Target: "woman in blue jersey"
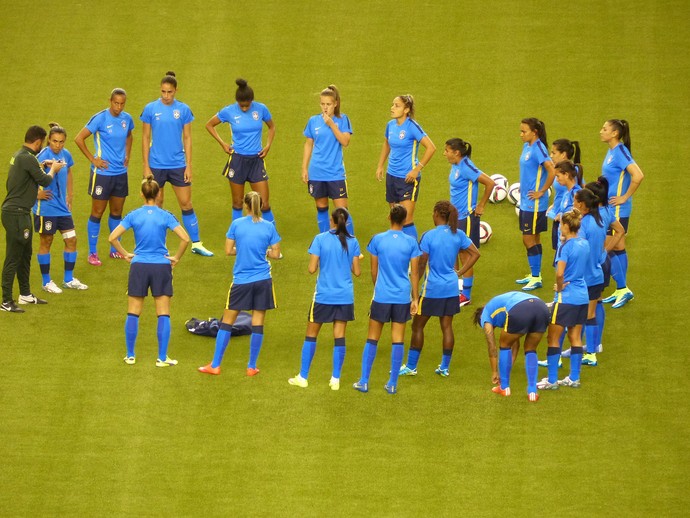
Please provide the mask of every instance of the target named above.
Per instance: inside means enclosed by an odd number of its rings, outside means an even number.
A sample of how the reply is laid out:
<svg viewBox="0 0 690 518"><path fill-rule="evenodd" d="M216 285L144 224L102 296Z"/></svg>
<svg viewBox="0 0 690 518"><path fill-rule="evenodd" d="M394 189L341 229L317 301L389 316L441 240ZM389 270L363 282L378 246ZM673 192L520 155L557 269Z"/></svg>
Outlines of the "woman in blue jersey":
<svg viewBox="0 0 690 518"><path fill-rule="evenodd" d="M99 258L97 248L101 219L106 207L109 206L108 226L111 233L121 221L124 203L128 192L128 165L131 154L133 124L133 119L124 109L126 101L126 91L116 87L110 94L110 107L95 114L75 138L76 144L91 164L88 193L92 198L91 214L87 226L89 248L88 263L97 267L102 264ZM91 153L84 141L92 134L94 139L95 152ZM122 259L115 248L110 246L110 258Z"/></svg>
<svg viewBox="0 0 690 518"><path fill-rule="evenodd" d="M451 165L449 180L450 188L450 201L457 208L459 221L458 226L472 241L477 249L480 247L480 220L495 184L494 180L477 168L471 160L472 147L470 143L457 138L447 140L443 154ZM474 271L472 265L468 268L463 270L461 285L462 291L459 297L461 307L468 305L471 300L471 294L474 278ZM469 258L467 252L461 250L460 257L460 264L465 265ZM480 182L484 187L483 197L478 201L478 186Z"/></svg>
<svg viewBox="0 0 690 518"><path fill-rule="evenodd" d="M575 165L577 169L577 184L583 187L583 169L581 163L581 154L579 142L566 139L557 139L552 144L550 151L550 157L554 164L567 160L571 160ZM557 219L558 209L561 205L562 198L567 189L562 185L556 181L553 182L554 198L552 205L547 210L547 217L553 221L552 226L552 248L556 252L559 242L559 219Z"/></svg>
<svg viewBox="0 0 690 518"><path fill-rule="evenodd" d="M167 354L171 330L170 323L170 299L173 295L172 278L172 269L179 261L189 245L190 238L173 215L157 206L156 201L159 194L159 187L152 174L142 181L141 193L145 201L143 206L127 214L110 235L109 240L112 246L131 264L127 291L128 297L128 311L125 326L125 337L127 353L123 361L130 365L136 364L135 343L138 335L139 319L145 298L150 290L155 302L157 318L158 356L156 363L157 368L177 365L177 361L169 358ZM135 247L133 253L127 252L120 243L120 238L130 227L134 233ZM166 243L167 230L174 232L181 239L177 251L173 256L169 254Z"/></svg>
<svg viewBox="0 0 690 518"><path fill-rule="evenodd" d="M314 295L309 311L306 334L302 349L300 374L288 380L289 384L304 388L308 386L308 375L315 352L318 333L324 323L332 323L334 340L332 376L328 384L332 390L339 390L341 372L345 356L346 346L345 334L348 321L354 320L354 296L352 274L359 276L361 272L359 261L360 249L358 241L348 232L347 225L349 214L345 208L335 208L332 214L333 229L319 234L315 237L309 249L310 258L308 268L311 275L320 269Z"/></svg>
<svg viewBox="0 0 690 518"><path fill-rule="evenodd" d="M335 207L348 208L348 195L345 169L343 161L343 148L348 146L353 132L349 119L346 114L341 114L340 95L338 90L334 85L330 85L320 93L321 114L312 116L304 129L305 140L302 167L302 181L308 185L309 194L314 198L317 212L317 224L320 232L326 232L329 227L328 214L330 197ZM348 218L348 232L354 235L352 220Z"/></svg>
<svg viewBox="0 0 690 518"><path fill-rule="evenodd" d="M250 354L246 372L247 376L254 376L259 373L256 363L263 343L265 314L267 310L274 309L276 305L271 274L271 266L267 258L280 259L280 238L273 223L262 219L260 194L252 190L245 195L244 200L247 216L233 220L226 235L225 252L227 256L236 256L233 272L233 280L228 294L220 328L216 338L214 358L211 363L199 368L200 372L215 375L220 374L220 365L226 349L230 341L231 329L240 311L245 310L252 310L252 332L250 340Z"/></svg>
<svg viewBox="0 0 690 518"><path fill-rule="evenodd" d="M265 104L254 101L254 92L245 79L237 78L236 83L238 87L235 94L236 103L224 107L206 123L206 129L229 157L222 174L228 178L232 197L232 220L242 217L245 183L249 182L252 190L260 194L262 202L262 216L265 221L275 222L269 199L268 176L264 160L270 150L275 134L276 128L270 112ZM228 123L231 133L231 143L226 143L215 127L222 123ZM262 135L264 123L268 129L266 144L262 145Z"/></svg>
<svg viewBox="0 0 690 518"><path fill-rule="evenodd" d="M37 156L38 161L44 165L46 174L51 167L46 167L47 163L58 161L66 164L62 171L55 175L54 181L47 188L39 188L37 200L33 208L35 231L40 235L40 242L37 257L42 277L42 285L44 291L57 294L62 293L62 289L50 278L50 252L55 232L60 231L64 241L64 274L62 288L85 290L89 287L77 279L73 274L77 256L75 227L71 212L73 193L73 181L72 168L74 161L70 152L64 148L66 137L66 131L58 123L49 123L48 144Z"/></svg>
<svg viewBox="0 0 690 518"><path fill-rule="evenodd" d="M590 245L586 240L578 235L581 225L581 215L577 209L561 214L561 244L556 255L556 276L554 301L547 339L548 344L547 355L548 377L541 380L537 385L539 389L550 390L556 389L560 386L568 386L576 388L580 386L580 373L583 350L581 332L587 318L589 299L585 275L590 255ZM558 367L561 351L559 340L565 328L571 345L570 374L562 380L557 379Z"/></svg>
<svg viewBox="0 0 690 518"><path fill-rule="evenodd" d="M416 375L418 360L424 344L424 328L431 317L438 317L442 333L442 362L434 372L443 377L449 376L449 368L455 342L452 324L454 315L460 312L460 306L458 302L459 290L456 279L475 264L480 256L479 251L465 233L458 230L458 210L448 201L440 201L435 204L433 211L433 220L435 228L424 233L419 246L422 252L419 262L419 276L426 270L426 277L418 304L418 312L413 316L411 340L406 364L401 367L400 375ZM459 272L454 270L460 251L466 251L467 258Z"/></svg>
<svg viewBox="0 0 690 518"><path fill-rule="evenodd" d="M399 203L406 209L407 213L406 219L403 225L403 232L417 240L418 236L414 221L414 211L419 192L419 185L421 181L421 172L431 159L436 149L434 144L414 118L414 100L412 95L402 95L394 98L390 111L392 120L386 126L384 142L377 168L376 175L379 181L384 180L384 164L388 158L388 166L385 174L386 184L386 201L392 206ZM419 144L425 147L425 152L420 161L417 157Z"/></svg>
<svg viewBox="0 0 690 518"><path fill-rule="evenodd" d="M632 208L632 197L644 178L642 171L633 159L630 151L631 147L630 130L628 122L621 119L612 119L605 122L600 132L601 140L606 143L609 147L602 166L602 173L609 183L609 205L613 208L615 220L620 221L627 234ZM611 274L617 285L616 291L610 296L604 299L603 303L612 303L612 308L620 308L633 298L633 293L627 286L628 259L625 245L626 241L624 236L610 253L611 261Z"/></svg>
<svg viewBox="0 0 690 518"><path fill-rule="evenodd" d="M601 341L603 326L603 307L601 294L605 286L605 279L603 267L607 254L605 246L607 230L611 227L614 235L608 244L609 248L615 246L624 234L624 230L620 222L609 217L605 209L600 213L599 209L600 201L597 195L587 187L575 193L574 207L583 215L579 235L587 240L590 245L590 253L585 276L589 297L587 320L585 325L586 351L581 364L595 366L599 363L596 356L597 348ZM600 307L601 311L596 310Z"/></svg>
<svg viewBox="0 0 690 518"><path fill-rule="evenodd" d="M549 311L545 303L539 298L520 292L509 292L494 297L484 306L478 307L474 314L474 322L483 329L487 343L489 359L492 372L492 384L501 384L492 388L492 392L505 396L511 396L510 378L514 357L518 351L520 338L524 336L524 347L528 400L535 403L538 399L537 386L537 348L542 337L548 326L549 318ZM499 346L497 350L494 332L495 328L500 328Z"/></svg>
<svg viewBox="0 0 690 518"><path fill-rule="evenodd" d="M536 118L526 118L521 121L520 130L520 137L524 144L519 163L520 167L520 207L519 222L531 274L515 281L523 286L523 291L531 291L542 287L541 269L542 257L542 247L539 235L547 230L547 223L546 212L548 205L548 196L545 196L554 179L555 173L553 163L547 152L547 141L545 125L542 121Z"/></svg>
<svg viewBox="0 0 690 518"><path fill-rule="evenodd" d="M206 249L201 241L197 217L192 204L192 141L191 124L194 119L191 109L185 104L175 98L178 84L174 72L168 71L161 81L161 94L160 98L146 105L140 116L142 123L142 148L144 177L152 173L160 187L158 203L162 208L164 197L164 189L166 182L170 183L176 196L182 215L182 222L192 241L192 253L204 256L213 256L213 253Z"/></svg>
<svg viewBox="0 0 690 518"><path fill-rule="evenodd" d="M404 338L406 323L418 311L419 257L421 253L416 240L402 231L408 213L402 204L393 204L389 211L390 230L373 236L367 247L371 255L371 273L374 284L374 294L370 309L370 315L367 339L363 352L361 378L352 387L361 392L368 392L368 384L373 362L377 353L378 342L385 323L391 322L392 348L390 378L384 388L390 394L397 393L397 382L404 352Z"/></svg>
<svg viewBox="0 0 690 518"><path fill-rule="evenodd" d="M582 188L578 182L578 168L571 160L566 160L557 163L555 167L555 182L563 189L558 206L553 208L556 214L555 218L558 222L563 214L572 210L575 194ZM560 238L560 229L559 231L559 240Z"/></svg>

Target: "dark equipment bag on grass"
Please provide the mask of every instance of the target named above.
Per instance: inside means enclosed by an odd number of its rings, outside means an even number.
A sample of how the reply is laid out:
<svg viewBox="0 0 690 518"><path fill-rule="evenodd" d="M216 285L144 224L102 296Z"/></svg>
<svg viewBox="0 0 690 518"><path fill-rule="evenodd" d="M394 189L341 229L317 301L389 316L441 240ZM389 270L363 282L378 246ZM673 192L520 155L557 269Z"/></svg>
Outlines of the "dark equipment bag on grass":
<svg viewBox="0 0 690 518"><path fill-rule="evenodd" d="M190 333L201 336L216 337L222 320L211 318L204 320L200 320L195 318L191 318L185 322L185 326ZM231 336L251 335L252 330L251 322L252 318L251 314L242 310L238 315L236 320L231 329Z"/></svg>

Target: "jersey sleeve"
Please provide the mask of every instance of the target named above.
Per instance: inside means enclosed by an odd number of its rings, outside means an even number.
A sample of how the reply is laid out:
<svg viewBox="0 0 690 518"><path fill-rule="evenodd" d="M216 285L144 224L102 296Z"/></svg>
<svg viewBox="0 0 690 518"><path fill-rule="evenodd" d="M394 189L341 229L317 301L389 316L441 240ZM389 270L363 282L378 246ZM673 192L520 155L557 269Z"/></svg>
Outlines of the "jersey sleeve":
<svg viewBox="0 0 690 518"><path fill-rule="evenodd" d="M91 134L95 134L98 130L101 123L102 117L103 112L99 112L91 117L91 118L87 123L85 127L88 129Z"/></svg>
<svg viewBox="0 0 690 518"><path fill-rule="evenodd" d="M422 233L422 237L419 243L419 248L420 248L422 252L429 254L430 250L429 243L429 231Z"/></svg>
<svg viewBox="0 0 690 518"><path fill-rule="evenodd" d="M53 179L54 178L44 172L41 166L37 156L28 154L28 153L17 158L20 162L20 167L28 172L28 173L39 186L46 187L52 183Z"/></svg>
<svg viewBox="0 0 690 518"><path fill-rule="evenodd" d="M461 248L462 250L466 250L472 246L473 244L472 240L463 232L462 231L461 238Z"/></svg>
<svg viewBox="0 0 690 518"><path fill-rule="evenodd" d="M223 123L228 123L230 120L230 106L225 106L220 110L218 111L217 116L219 120Z"/></svg>
<svg viewBox="0 0 690 518"><path fill-rule="evenodd" d="M123 226L124 230L128 230L133 227L132 226L132 222L133 216L132 217L133 212L129 212L120 222L119 225Z"/></svg>
<svg viewBox="0 0 690 518"><path fill-rule="evenodd" d="M126 114L127 116L127 127L128 125L127 131L128 135L134 130L135 126L133 119L130 114Z"/></svg>
<svg viewBox="0 0 690 518"><path fill-rule="evenodd" d="M627 149L624 145L618 145L614 151L615 161L617 165L621 170L625 170L631 164L635 163L631 155Z"/></svg>
<svg viewBox="0 0 690 518"><path fill-rule="evenodd" d="M481 175L482 171L478 169L475 165L471 160L467 159L465 166L460 168L460 177L468 180L474 182L476 182Z"/></svg>
<svg viewBox="0 0 690 518"><path fill-rule="evenodd" d="M352 240L352 258L357 257L359 257L361 254L360 246L358 240L354 237Z"/></svg>
<svg viewBox="0 0 690 518"><path fill-rule="evenodd" d="M167 228L171 230L173 230L179 226L180 224L176 217L170 212L166 210L166 220Z"/></svg>
<svg viewBox="0 0 690 518"><path fill-rule="evenodd" d="M272 116L267 106L262 104L262 120L265 122L272 120Z"/></svg>
<svg viewBox="0 0 690 518"><path fill-rule="evenodd" d="M149 104L144 107L140 116L140 120L145 123L147 124L151 124L152 122L152 112L151 105Z"/></svg>
<svg viewBox="0 0 690 518"><path fill-rule="evenodd" d="M320 258L321 252L321 241L320 237L321 233L319 235L315 236L308 250L308 253L312 255L319 256Z"/></svg>
<svg viewBox="0 0 690 518"><path fill-rule="evenodd" d="M412 237L410 236L406 236L409 238L410 244L410 259L421 256L422 254L422 250L421 250L419 245L416 240Z"/></svg>
<svg viewBox="0 0 690 518"><path fill-rule="evenodd" d="M234 240L236 240L236 233L237 225L239 220L234 220L230 225L226 234L226 238Z"/></svg>
<svg viewBox="0 0 690 518"><path fill-rule="evenodd" d="M411 119L409 120L413 123L410 126L412 133L413 138L417 141L421 141L427 134L417 122Z"/></svg>
<svg viewBox="0 0 690 518"><path fill-rule="evenodd" d="M367 251L371 254L375 256L379 256L378 249L378 236L373 236L367 246Z"/></svg>
<svg viewBox="0 0 690 518"><path fill-rule="evenodd" d="M190 106L184 105L184 112L183 125L186 125L190 123L194 120L194 116L193 113L189 107Z"/></svg>
<svg viewBox="0 0 690 518"><path fill-rule="evenodd" d="M281 241L281 238L278 233L275 226L271 223L270 222L271 228L271 233L269 243L271 246L276 244Z"/></svg>
<svg viewBox="0 0 690 518"><path fill-rule="evenodd" d="M315 139L313 132L312 122L312 118L310 118L307 123L304 130L303 134L304 136L313 140Z"/></svg>
<svg viewBox="0 0 690 518"><path fill-rule="evenodd" d="M341 132L346 133L353 134L353 130L348 116L343 114L341 117L341 122L340 120L339 128Z"/></svg>
<svg viewBox="0 0 690 518"><path fill-rule="evenodd" d="M536 151L536 157L540 165L548 161L552 161L543 143L538 139L536 147L535 145Z"/></svg>
<svg viewBox="0 0 690 518"><path fill-rule="evenodd" d="M71 153L67 150L64 150L66 158L67 159L66 162L67 169L68 169L74 166L75 163Z"/></svg>

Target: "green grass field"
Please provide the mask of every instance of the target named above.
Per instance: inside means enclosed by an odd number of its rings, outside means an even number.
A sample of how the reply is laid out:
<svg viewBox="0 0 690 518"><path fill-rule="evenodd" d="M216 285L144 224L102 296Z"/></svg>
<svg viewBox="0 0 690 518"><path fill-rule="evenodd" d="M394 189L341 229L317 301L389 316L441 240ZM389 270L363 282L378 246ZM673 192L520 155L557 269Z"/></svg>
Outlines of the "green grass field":
<svg viewBox="0 0 690 518"><path fill-rule="evenodd" d="M0 155L7 164L29 125L57 120L68 129L68 146L75 158L75 217L80 244L76 274L91 289L49 296L49 306L28 308L24 315L0 314L0 515L7 516L536 516L683 516L690 505L690 463L686 323L689 285L682 254L690 245L684 220L689 188L676 182L689 161L690 4L684 1L578 2L557 7L549 1L423 2L171 2L67 2L22 7L3 0L0 21ZM511 399L492 395L484 338L468 321L472 307L514 287L513 281L527 270L512 204L489 206L484 218L495 231L477 266L473 303L455 319L456 347L451 377L442 380L432 373L441 358L438 325L430 322L417 378L402 380L395 398L382 391L389 367L390 335L385 329L367 396L348 388L358 377L372 288L367 261L355 284L357 320L348 327L348 350L340 392L329 391L332 338L323 327L307 391L288 386L287 379L298 371L307 311L315 280L307 271L307 248L316 230L315 209L300 179L304 124L318 109L318 92L329 83L338 84L355 133L345 155L352 212L361 246L387 226L383 187L374 176L392 98L404 92L416 95L417 118L439 149L424 173L416 220L420 231L430 228L433 202L448 197L448 165L441 153L445 140L458 135L474 144L473 161L488 174L500 173L517 182L520 118L534 115L546 121L549 140L564 137L581 141L586 178L597 177L606 148L597 135L604 120L618 116L631 122L634 157L647 176L637 195L629 237L629 282L636 299L621 310L609 310L599 367L583 369L583 388L544 394L536 406L526 402L523 358L514 366ZM100 269L86 264L87 164L71 140L92 114L106 107L111 88L125 87L136 128L127 211L139 206L141 108L157 97L160 78L171 68L181 82L177 97L194 110L194 199L204 243L218 254L211 260L187 254L176 269L170 354L181 363L172 369L156 369L155 313L150 299L141 318L135 367L123 364L127 264L106 259ZM221 254L230 214L230 192L220 174L225 156L202 126L234 97L234 78L245 77L274 116L278 133L268 159L272 202L286 258L273 267L279 308L268 315L258 378L245 378L248 337L232 340L219 378L195 372L212 357L213 340L189 335L182 324L190 317L219 316L230 281L232 261ZM53 279L62 280L61 242L53 244ZM40 293L40 272L34 258L31 286ZM100 242L101 257L107 255L105 223ZM170 191L166 206L179 214ZM538 295L549 300L551 292L546 286ZM545 267L545 287L554 275ZM3 186L8 165L0 168Z"/></svg>

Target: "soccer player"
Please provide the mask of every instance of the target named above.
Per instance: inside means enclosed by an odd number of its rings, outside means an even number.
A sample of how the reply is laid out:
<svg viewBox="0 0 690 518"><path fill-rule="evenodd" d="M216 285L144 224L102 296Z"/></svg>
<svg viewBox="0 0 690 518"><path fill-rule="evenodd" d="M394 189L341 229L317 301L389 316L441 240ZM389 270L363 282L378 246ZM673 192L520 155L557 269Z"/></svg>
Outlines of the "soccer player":
<svg viewBox="0 0 690 518"><path fill-rule="evenodd" d="M343 148L348 146L353 132L349 118L341 113L340 93L334 85L330 85L320 92L321 113L310 118L304 130L305 141L302 166L302 181L308 185L309 194L314 198L317 212L317 224L320 232L326 232L329 228L328 214L330 197L335 207L348 208L348 194L345 169L343 161ZM351 216L347 221L349 234L354 234Z"/></svg>
<svg viewBox="0 0 690 518"><path fill-rule="evenodd" d="M494 180L477 168L471 160L472 147L470 143L457 138L447 140L443 154L451 165L449 180L450 188L450 201L457 209L459 221L458 226L472 241L476 248L480 248L480 220L489 197L495 185ZM461 283L462 291L459 297L460 307L470 304L474 277L474 270L472 266L464 270ZM464 265L469 258L466 251L460 251L460 263ZM482 198L478 201L478 187L480 183L485 187Z"/></svg>
<svg viewBox="0 0 690 518"><path fill-rule="evenodd" d="M609 183L609 204L614 210L614 216L623 226L627 235L632 208L632 197L645 177L640 168L633 159L630 151L631 147L630 130L628 121L620 119L611 119L605 122L600 132L601 140L609 145L609 149L602 164L602 173ZM612 303L612 308L621 308L634 297L633 293L627 286L628 259L625 244L625 234L609 254L611 259L611 274L617 286L616 292L603 300L604 303Z"/></svg>
<svg viewBox="0 0 690 518"><path fill-rule="evenodd" d="M408 213L402 204L392 204L389 215L390 230L373 236L367 247L371 255L371 273L374 284L374 294L370 309L368 336L363 352L361 378L352 387L361 392L368 392L368 383L380 336L385 323L391 322L392 348L390 378L384 388L390 394L397 393L397 383L404 352L404 337L406 323L418 310L419 258L421 254L417 241L402 230Z"/></svg>
<svg viewBox="0 0 690 518"><path fill-rule="evenodd" d="M387 125L384 134L385 138L377 167L376 176L379 181L384 180L384 164L388 158L388 165L386 175L386 200L391 207L395 204L401 204L406 210L407 215L403 225L403 232L417 240L418 236L414 221L414 212L419 193L419 185L421 181L421 172L431 159L436 149L434 144L414 118L415 107L412 95L402 95L394 98L390 111L391 119ZM426 149L421 160L417 159L418 149L420 144Z"/></svg>
<svg viewBox="0 0 690 518"><path fill-rule="evenodd" d="M426 269L426 277L418 304L417 313L413 316L411 341L406 364L400 368L400 375L416 375L418 360L424 344L424 328L431 317L438 317L442 333L442 362L434 372L443 377L449 376L449 369L455 343L452 325L454 315L460 311L457 277L472 267L480 257L479 252L471 240L458 226L458 210L448 201L440 201L435 204L433 211L433 220L435 228L424 233L419 246L422 252L419 262L419 277ZM466 252L466 258L460 271L456 274L455 265L461 251Z"/></svg>
<svg viewBox="0 0 690 518"><path fill-rule="evenodd" d="M547 355L548 377L541 380L537 385L541 390L554 390L561 386L580 387L580 374L583 351L581 332L587 318L589 299L585 275L590 255L590 244L583 238L578 236L581 225L581 214L576 209L562 214L560 227L561 231L561 245L556 254L556 275L554 303L547 338L548 344ZM559 339L565 328L571 345L570 366L570 374L561 380L557 380L558 367L561 351Z"/></svg>
<svg viewBox="0 0 690 518"><path fill-rule="evenodd" d="M124 361L128 366L136 363L135 344L138 335L139 319L145 298L150 290L155 302L157 321L158 355L156 362L156 367L165 367L177 365L177 361L169 358L167 354L171 330L170 325L170 299L173 295L172 280L172 267L178 263L189 245L190 238L173 215L157 206L156 202L160 189L152 174L142 181L141 194L145 201L143 206L127 214L110 235L109 241L124 258L131 263L128 284L128 310L125 326L126 355ZM133 253L127 252L122 246L119 239L130 227L134 232L135 247ZM181 240L177 251L172 257L168 251L166 243L167 230L173 231Z"/></svg>
<svg viewBox="0 0 690 518"><path fill-rule="evenodd" d="M520 207L519 222L530 270L530 274L521 279L516 280L517 284L523 284L523 291L531 291L542 287L541 269L542 257L542 247L539 234L547 230L546 210L548 205L548 196L545 196L554 179L555 173L553 163L546 150L547 141L545 125L542 121L536 118L526 118L521 121L520 130L520 136L524 144L519 163L520 167Z"/></svg>
<svg viewBox="0 0 690 518"><path fill-rule="evenodd" d="M214 254L204 247L200 237L197 217L192 204L192 140L191 125L194 117L189 107L175 98L178 83L174 72L168 71L161 81L161 97L146 105L140 116L143 123L142 142L144 177L152 173L160 187L158 205L163 206L165 183L170 182L182 213L182 222L192 241L192 253L208 257Z"/></svg>
<svg viewBox="0 0 690 518"><path fill-rule="evenodd" d="M77 146L91 164L88 193L92 198L91 214L87 226L89 248L88 263L97 267L102 264L99 258L97 249L101 220L106 207L109 206L108 226L111 233L122 220L123 207L128 193L128 165L131 155L133 123L132 117L124 111L126 100L126 91L116 87L110 94L110 107L93 115L86 125L76 136L74 140ZM89 151L85 141L92 134L94 139L95 153ZM110 258L121 259L115 247L110 247Z"/></svg>
<svg viewBox="0 0 690 518"><path fill-rule="evenodd" d="M309 249L310 258L308 268L312 274L320 269L312 303L309 310L306 334L302 349L300 374L288 380L289 384L304 388L308 386L308 376L312 360L315 352L318 333L324 323L332 323L334 340L332 376L328 384L332 390L339 390L341 373L346 351L346 326L348 321L354 320L354 297L352 275L359 276L361 272L359 262L360 248L357 239L352 236L347 229L348 213L345 208L339 207L334 210L331 216L334 228L319 234L315 237Z"/></svg>
<svg viewBox="0 0 690 518"><path fill-rule="evenodd" d="M550 158L554 164L567 160L573 161L577 169L578 185L583 186L583 168L581 164L581 151L578 141L571 141L567 139L557 139L552 143L550 151ZM559 242L559 221L556 217L563 196L567 189L556 181L553 182L554 196L553 203L547 208L547 218L553 220L552 227L552 248L556 252Z"/></svg>
<svg viewBox="0 0 690 518"><path fill-rule="evenodd" d="M15 313L24 313L23 309L19 308L13 299L13 284L16 275L19 285L20 295L18 300L19 304L47 304L45 300L37 298L30 290L30 273L32 249L32 232L31 209L37 198L38 186L46 187L52 183L54 178L65 165L64 162L54 161L44 164L51 166L47 173L44 173L36 155L41 149L47 134L44 128L37 126L32 126L27 129L22 148L15 153L10 161L10 166L6 183L7 195L2 204L2 222L6 236L6 251L2 274L2 293L3 299L0 310Z"/></svg>
<svg viewBox="0 0 690 518"><path fill-rule="evenodd" d="M556 183L564 189L560 197L559 205L553 208L556 214L555 218L558 222L563 214L572 210L574 201L575 194L581 189L578 179L578 168L571 160L566 160L557 163L555 167L555 175Z"/></svg>
<svg viewBox="0 0 690 518"><path fill-rule="evenodd" d="M492 388L492 392L505 396L511 396L510 377L513 361L513 350L518 351L520 337L524 336L524 347L528 400L535 403L538 399L537 386L537 347L548 326L549 318L549 311L545 303L539 298L520 292L509 292L494 297L484 306L477 308L474 314L474 322L484 330L492 374L492 383L501 385ZM501 328L498 351L497 351L494 333L494 328Z"/></svg>
<svg viewBox="0 0 690 518"><path fill-rule="evenodd" d="M245 79L237 78L236 83L238 87L235 94L236 103L224 107L206 123L206 129L220 145L225 153L230 155L222 174L229 180L232 198L232 220L242 217L245 183L249 182L252 190L260 194L262 201L262 219L274 223L274 216L270 206L268 180L265 160L274 139L276 128L270 112L265 104L254 101L254 92ZM222 123L228 123L231 133L231 144L226 143L215 128ZM262 145L262 135L264 123L268 129L266 144Z"/></svg>
<svg viewBox="0 0 690 518"><path fill-rule="evenodd" d="M50 251L55 233L59 230L64 241L64 273L62 287L77 290L85 290L89 287L77 279L73 274L77 256L75 227L71 212L73 193L73 181L72 168L74 161L69 151L64 148L66 137L66 130L56 123L49 123L50 129L48 135L48 147L44 148L37 156L39 162L50 161L57 161L65 163L66 173L57 175L49 187L39 189L38 198L33 208L35 231L39 233L40 241L37 257L42 277L42 286L44 291L57 294L62 293L62 289L50 278ZM44 165L44 172L50 168Z"/></svg>
<svg viewBox="0 0 690 518"><path fill-rule="evenodd" d="M199 368L200 372L215 375L220 374L220 364L231 337L231 328L241 310L252 310L252 332L250 340L250 354L246 372L247 376L255 376L260 372L256 365L263 342L265 312L276 307L271 272L271 266L267 258L276 259L280 258L280 238L273 223L262 219L261 198L259 192L251 191L245 195L244 200L247 216L233 220L226 235L225 254L231 256L236 256L233 272L233 280L226 301L226 305L215 344L215 352L212 362Z"/></svg>

